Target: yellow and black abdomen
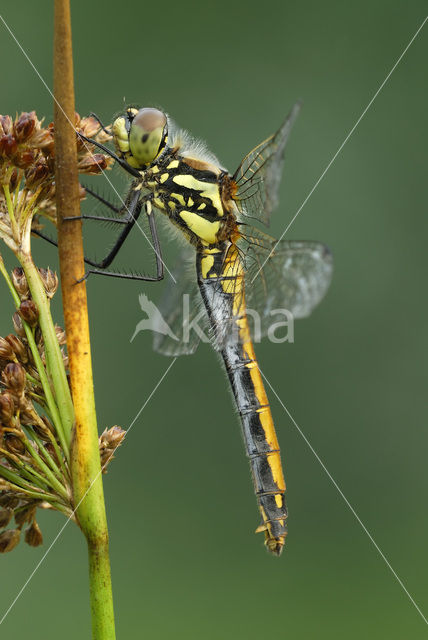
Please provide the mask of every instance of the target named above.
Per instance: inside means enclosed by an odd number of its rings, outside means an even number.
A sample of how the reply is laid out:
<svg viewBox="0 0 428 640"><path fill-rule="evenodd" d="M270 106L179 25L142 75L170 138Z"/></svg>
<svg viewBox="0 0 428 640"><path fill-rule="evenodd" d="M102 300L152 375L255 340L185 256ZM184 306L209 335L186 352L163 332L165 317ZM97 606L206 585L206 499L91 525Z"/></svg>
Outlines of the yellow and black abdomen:
<svg viewBox="0 0 428 640"><path fill-rule="evenodd" d="M198 282L204 304L207 311L217 347L222 356L230 382L240 417L246 450L250 462L255 490L262 518L262 522L256 531L264 531L266 544L269 550L277 555L281 553L287 533L286 521L287 511L284 498L285 486L278 443L269 404L255 356L245 309L244 273L237 249L232 243L221 243L217 247L205 248L201 247L197 254L197 266Z"/></svg>

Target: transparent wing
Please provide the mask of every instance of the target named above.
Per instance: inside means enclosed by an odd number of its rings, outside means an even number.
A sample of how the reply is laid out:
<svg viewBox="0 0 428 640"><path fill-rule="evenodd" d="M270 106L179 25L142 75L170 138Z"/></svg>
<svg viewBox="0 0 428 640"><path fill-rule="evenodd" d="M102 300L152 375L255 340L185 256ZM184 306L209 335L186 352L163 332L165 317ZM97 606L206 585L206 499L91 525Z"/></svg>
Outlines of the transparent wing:
<svg viewBox="0 0 428 640"><path fill-rule="evenodd" d="M275 310L284 309L291 313L295 319L307 317L323 298L331 282L333 264L330 250L323 243L304 241L278 241L254 228L250 227L250 231L242 235L239 245L245 258L246 276L246 307L260 313L261 336L266 335L269 328L275 321Z"/></svg>
<svg viewBox="0 0 428 640"><path fill-rule="evenodd" d="M201 339L208 342L206 314L197 284L194 249L190 247L182 251L173 272L176 282L170 279L158 304L159 318L154 327L153 346L154 350L164 355L172 357L194 353Z"/></svg>
<svg viewBox="0 0 428 640"><path fill-rule="evenodd" d="M271 212L278 205L278 192L283 167L285 147L293 124L300 109L300 103L296 103L279 130L257 146L247 154L233 176L237 189L233 197L241 214L255 219L269 225Z"/></svg>

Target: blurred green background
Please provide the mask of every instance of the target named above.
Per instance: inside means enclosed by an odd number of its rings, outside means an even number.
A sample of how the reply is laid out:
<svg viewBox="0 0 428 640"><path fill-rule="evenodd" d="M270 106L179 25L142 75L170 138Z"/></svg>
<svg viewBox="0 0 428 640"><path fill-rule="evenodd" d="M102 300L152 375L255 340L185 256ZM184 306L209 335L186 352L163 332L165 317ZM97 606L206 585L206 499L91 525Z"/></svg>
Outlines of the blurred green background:
<svg viewBox="0 0 428 640"><path fill-rule="evenodd" d="M205 345L194 356L178 359L137 420L105 479L118 638L257 639L268 637L300 639L425 638L428 627L275 397L270 394L285 466L290 514L288 543L281 559L267 556L261 535L253 535L259 519L237 421L225 377L215 354ZM427 580L427 351L426 150L428 26L425 26L287 234L290 239L316 239L327 243L335 256L335 275L327 297L311 318L295 324L295 344L260 344L257 351L263 371L418 605L428 615ZM305 103L289 144L279 207L270 231L279 237L425 17L425 2L248 2L88 2L72 1L77 110L83 115L93 110L108 123L125 102L163 106L181 126L206 140L228 169L234 170L244 153L277 128L296 99ZM169 360L151 351L151 335L142 333L130 344L135 325L142 317L137 295L143 291L155 301L164 287L94 277L88 282L99 429L116 424L127 428L166 370ZM85 542L76 527L68 525L4 621L2 632L10 639L90 638ZM33 109L52 120L52 98L3 26L0 41L2 87L1 114ZM52 3L3 4L3 16L48 85L52 86ZM14 599L65 521L60 515L41 514L45 546L34 550L22 545L1 559L0 617ZM150 264L148 244L137 232L117 261L118 268ZM1 282L0 334L10 333L12 304ZM86 225L87 250L101 256L107 242L94 226ZM39 266L56 265L54 249L35 242ZM121 193L126 190L126 178L117 169L111 174ZM165 254L170 265L176 249L172 241ZM55 308L60 320L59 296Z"/></svg>

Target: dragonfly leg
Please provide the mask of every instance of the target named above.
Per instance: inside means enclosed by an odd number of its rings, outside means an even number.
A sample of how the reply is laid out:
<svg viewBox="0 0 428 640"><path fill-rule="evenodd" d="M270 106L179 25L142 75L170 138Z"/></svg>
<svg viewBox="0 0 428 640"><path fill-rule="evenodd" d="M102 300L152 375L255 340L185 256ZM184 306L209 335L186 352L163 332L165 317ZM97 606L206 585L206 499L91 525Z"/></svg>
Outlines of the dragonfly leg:
<svg viewBox="0 0 428 640"><path fill-rule="evenodd" d="M162 259L161 250L151 203L152 194L147 194L141 198L140 192L133 190L126 206L126 215L123 219L102 218L95 216L83 216L69 219L69 220L84 218L99 220L106 220L120 224L125 225L123 229L112 248L102 261L95 261L85 257L84 259L85 263L94 268L87 271L82 279L77 282L80 282L88 278L91 273L120 278L147 281L158 281L163 279L164 275L164 264ZM156 260L156 276L149 276L133 273L123 273L107 271L107 269L111 264L121 248L140 215L142 206L144 206L146 214L148 218L152 241L152 245L155 252ZM33 230L34 234L57 247L58 243L41 232Z"/></svg>
<svg viewBox="0 0 428 640"><path fill-rule="evenodd" d="M103 131L109 135L112 136L112 132L107 129L104 125L101 120L96 114L92 112L90 115L92 117L97 121Z"/></svg>
<svg viewBox="0 0 428 640"><path fill-rule="evenodd" d="M141 175L139 171L133 167L130 166L124 159L120 157L106 146L94 140L89 138L81 133L77 132L77 134L80 138L88 143L97 147L102 150L105 154L110 156L112 158L129 173L135 177L140 177Z"/></svg>

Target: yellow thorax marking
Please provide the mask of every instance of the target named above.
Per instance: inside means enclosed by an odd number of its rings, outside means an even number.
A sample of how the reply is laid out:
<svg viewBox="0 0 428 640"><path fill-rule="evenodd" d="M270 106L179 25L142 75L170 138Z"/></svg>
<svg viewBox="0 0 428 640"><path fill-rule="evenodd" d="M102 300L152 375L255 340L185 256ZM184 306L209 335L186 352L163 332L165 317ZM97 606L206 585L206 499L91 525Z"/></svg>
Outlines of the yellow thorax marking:
<svg viewBox="0 0 428 640"><path fill-rule="evenodd" d="M170 193L170 197L173 198L175 198L182 206L186 206L186 203L184 197L179 193Z"/></svg>
<svg viewBox="0 0 428 640"><path fill-rule="evenodd" d="M168 166L167 164L167 169L169 169L178 168L180 163L179 162L178 160L173 160Z"/></svg>
<svg viewBox="0 0 428 640"><path fill-rule="evenodd" d="M177 184L200 192L200 196L210 199L213 205L217 211L219 216L223 216L223 209L220 197L219 188L217 183L211 183L203 182L188 174L181 175L173 176L173 181Z"/></svg>
<svg viewBox="0 0 428 640"><path fill-rule="evenodd" d="M160 183L163 183L168 179L169 175L170 174L166 173L162 175L161 175L160 179Z"/></svg>
<svg viewBox="0 0 428 640"><path fill-rule="evenodd" d="M179 214L180 216L192 232L203 240L210 244L214 244L217 240L217 235L220 226L220 222L211 222L203 218L195 213L183 210Z"/></svg>

